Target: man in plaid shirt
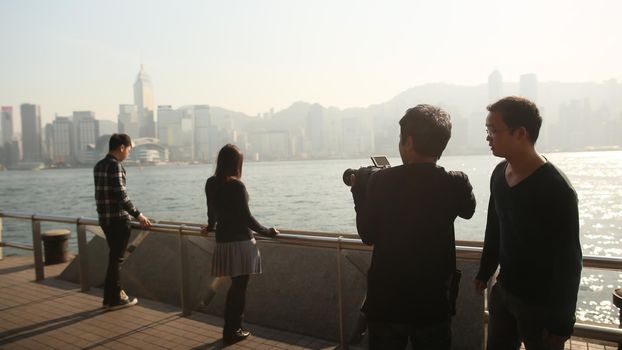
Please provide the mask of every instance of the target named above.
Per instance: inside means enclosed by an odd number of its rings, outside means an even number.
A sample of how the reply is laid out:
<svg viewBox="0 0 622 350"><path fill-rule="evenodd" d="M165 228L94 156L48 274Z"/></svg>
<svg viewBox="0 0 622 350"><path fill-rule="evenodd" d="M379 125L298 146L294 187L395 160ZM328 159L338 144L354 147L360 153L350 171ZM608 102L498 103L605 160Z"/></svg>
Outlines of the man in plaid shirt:
<svg viewBox="0 0 622 350"><path fill-rule="evenodd" d="M124 260L124 253L127 247L131 231L131 215L139 221L142 228L148 228L152 225L147 217L140 213L130 200L126 192L126 172L121 162L127 158L132 147L131 138L125 134L112 134L109 143L109 153L95 165L94 170L95 195L99 224L104 232L109 248L109 257L104 290L103 307L109 310L114 310L137 304L137 298L129 298L120 285L120 267Z"/></svg>

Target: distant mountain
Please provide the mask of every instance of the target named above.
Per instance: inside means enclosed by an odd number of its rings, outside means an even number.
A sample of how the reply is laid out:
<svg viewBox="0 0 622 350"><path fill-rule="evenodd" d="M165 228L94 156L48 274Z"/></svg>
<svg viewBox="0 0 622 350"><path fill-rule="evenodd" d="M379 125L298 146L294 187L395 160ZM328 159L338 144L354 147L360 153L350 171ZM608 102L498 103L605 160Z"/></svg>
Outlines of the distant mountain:
<svg viewBox="0 0 622 350"><path fill-rule="evenodd" d="M398 94L388 101L366 107L341 109L333 107L325 107L319 104L301 101L295 102L290 106L265 118L252 117L245 114L217 107L211 107L212 116L231 116L239 126L256 126L268 129L287 129L304 126L311 110L315 110L314 115L321 115L328 118L339 117L344 119L355 118L372 118L379 124L392 124L401 118L407 109L422 103L437 105L447 110L455 118L462 118L472 120L478 123L484 119L486 114L486 107L489 103L487 84L465 86L443 83L433 83L413 87ZM595 111L605 105L608 112L615 118L622 116L622 85L613 79L601 83L587 82L583 83L565 82L542 82L538 84L538 96L537 103L545 119L550 122L559 120L560 105L574 100L587 101ZM509 82L503 85L503 95L519 95L519 83Z"/></svg>

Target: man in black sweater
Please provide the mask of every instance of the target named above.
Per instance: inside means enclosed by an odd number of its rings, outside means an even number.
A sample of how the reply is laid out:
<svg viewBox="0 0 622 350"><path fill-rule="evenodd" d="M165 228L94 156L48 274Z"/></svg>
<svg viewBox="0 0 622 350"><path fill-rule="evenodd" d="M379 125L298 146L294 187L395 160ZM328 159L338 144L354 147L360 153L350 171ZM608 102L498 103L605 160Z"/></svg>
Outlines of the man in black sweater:
<svg viewBox="0 0 622 350"><path fill-rule="evenodd" d="M494 155L505 158L493 171L490 184L491 191L483 252L479 272L474 282L476 290L482 294L489 280L500 265L500 271L497 283L493 286L489 302L488 349L519 349L522 341L527 349L563 349L565 342L572 333L575 320L575 309L582 265L577 199L576 193L566 176L550 162L536 152L535 146L542 120L535 104L526 99L518 97L506 97L487 107L489 113L486 120L487 140Z"/></svg>
<svg viewBox="0 0 622 350"><path fill-rule="evenodd" d="M367 297L362 311L366 314L369 324L370 349L404 349L410 339L413 349L451 349L450 319L453 300L448 290L455 272L455 248L454 221L457 216L469 219L475 211L475 199L467 176L461 172L449 172L436 164L446 146L451 134L450 116L444 111L431 105L419 105L408 110L399 123L401 127L399 149L403 165L375 172L364 189L352 175L352 191L354 199L358 232L364 243L374 246L371 265L368 274Z"/></svg>

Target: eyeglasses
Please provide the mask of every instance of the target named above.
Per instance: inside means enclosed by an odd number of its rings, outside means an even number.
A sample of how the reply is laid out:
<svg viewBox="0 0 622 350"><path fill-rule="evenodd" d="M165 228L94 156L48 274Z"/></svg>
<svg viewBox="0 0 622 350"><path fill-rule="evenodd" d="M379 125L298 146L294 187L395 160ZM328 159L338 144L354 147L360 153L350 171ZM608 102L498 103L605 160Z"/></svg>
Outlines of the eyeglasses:
<svg viewBox="0 0 622 350"><path fill-rule="evenodd" d="M485 129L487 137L492 137L496 134L500 132L507 131L513 132L514 130L513 128L493 129L495 128L487 128Z"/></svg>

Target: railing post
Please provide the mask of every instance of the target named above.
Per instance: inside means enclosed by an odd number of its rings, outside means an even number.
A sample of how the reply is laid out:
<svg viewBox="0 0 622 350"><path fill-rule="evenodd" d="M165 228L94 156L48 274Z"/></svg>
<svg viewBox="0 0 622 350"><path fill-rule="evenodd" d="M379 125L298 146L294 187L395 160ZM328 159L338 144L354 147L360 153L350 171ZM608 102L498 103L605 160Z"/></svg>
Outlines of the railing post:
<svg viewBox="0 0 622 350"><path fill-rule="evenodd" d="M86 226L80 223L80 218L78 218L76 227L78 247L78 252L79 274L80 278L81 290L83 292L89 291L90 287L89 275L88 254L88 249L86 239Z"/></svg>
<svg viewBox="0 0 622 350"><path fill-rule="evenodd" d="M4 241L2 241L3 225L3 219L1 215L0 218L0 243ZM0 260L4 259L3 258L3 245L0 244Z"/></svg>
<svg viewBox="0 0 622 350"><path fill-rule="evenodd" d="M31 217L32 233L32 237L34 253L35 281L40 281L44 279L44 269L42 249L41 232L41 223L36 218L34 213Z"/></svg>
<svg viewBox="0 0 622 350"><path fill-rule="evenodd" d="M339 329L340 349L348 350L348 344L345 338L344 325L344 318L343 295L342 267L341 248L341 242L344 236L339 236L337 239L337 287L338 297Z"/></svg>
<svg viewBox="0 0 622 350"><path fill-rule="evenodd" d="M185 242L183 235L183 229L185 225L181 224L179 227L178 237L179 249L180 275L180 297L182 312L184 316L191 314L191 311L187 302L186 297L186 292L187 288L186 284L187 268L186 247Z"/></svg>

